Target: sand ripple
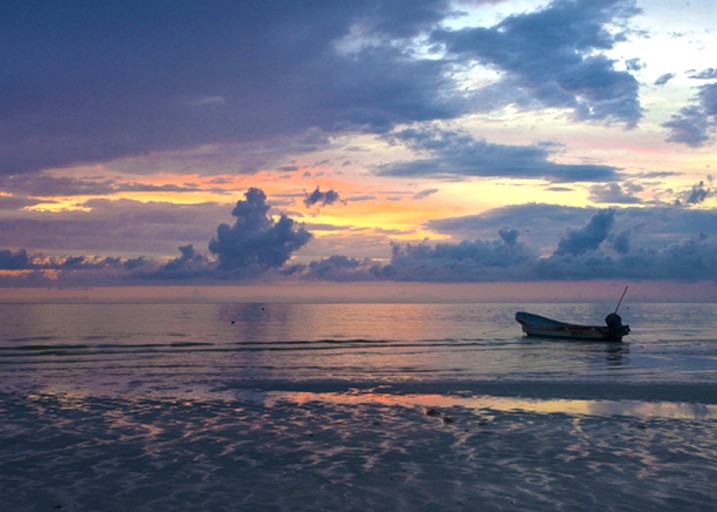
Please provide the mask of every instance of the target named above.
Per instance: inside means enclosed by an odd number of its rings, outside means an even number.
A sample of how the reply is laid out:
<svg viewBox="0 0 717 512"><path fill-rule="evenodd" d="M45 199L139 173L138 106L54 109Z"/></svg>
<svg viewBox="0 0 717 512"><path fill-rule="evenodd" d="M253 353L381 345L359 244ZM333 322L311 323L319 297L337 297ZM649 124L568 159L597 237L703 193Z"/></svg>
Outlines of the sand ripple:
<svg viewBox="0 0 717 512"><path fill-rule="evenodd" d="M717 431L714 420L601 416L498 409L489 407L436 407L430 415L423 400L383 403L377 400L329 400L323 395L276 395L224 401L128 400L117 398L75 398L59 395L2 395L0 435L0 499L6 511L60 510L81 511L276 510L392 510L710 510L717 501Z"/></svg>

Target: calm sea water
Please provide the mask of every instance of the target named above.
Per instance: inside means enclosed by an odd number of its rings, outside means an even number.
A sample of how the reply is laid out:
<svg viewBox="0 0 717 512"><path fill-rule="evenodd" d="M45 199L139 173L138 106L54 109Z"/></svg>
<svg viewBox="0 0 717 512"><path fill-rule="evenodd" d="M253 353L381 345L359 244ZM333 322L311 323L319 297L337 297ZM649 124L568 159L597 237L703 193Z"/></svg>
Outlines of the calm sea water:
<svg viewBox="0 0 717 512"><path fill-rule="evenodd" d="M587 393L610 394L616 386L627 396L654 391L658 400L670 384L677 400L690 400L691 384L712 390L717 383L717 304L632 304L622 309L623 322L631 324L633 331L622 344L545 340L524 337L513 317L516 305L505 304L1 304L0 309L0 383L2 389L104 396L143 397L150 395L172 397L222 396L246 389L323 389L340 391L356 387L391 386L396 390L493 390L524 384L523 394L537 385L551 385L554 394ZM606 306L591 304L521 304L519 308L578 323L602 323ZM716 398L707 393L700 400Z"/></svg>
<svg viewBox="0 0 717 512"><path fill-rule="evenodd" d="M556 341L524 338L513 316L516 308L581 323L602 323L606 306L581 304L1 304L0 321L0 504L12 512L57 510L118 512L135 511L316 511L517 510L632 511L713 510L717 499L717 304L629 304L621 312L634 331L623 343Z"/></svg>

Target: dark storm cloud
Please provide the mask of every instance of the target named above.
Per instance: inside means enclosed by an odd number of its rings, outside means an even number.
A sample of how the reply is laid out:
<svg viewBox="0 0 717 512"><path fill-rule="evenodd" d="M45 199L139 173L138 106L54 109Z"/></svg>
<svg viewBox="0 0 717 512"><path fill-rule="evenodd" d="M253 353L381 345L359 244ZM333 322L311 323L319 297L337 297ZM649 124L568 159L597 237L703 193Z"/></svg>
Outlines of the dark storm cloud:
<svg viewBox="0 0 717 512"><path fill-rule="evenodd" d="M266 202L266 196L261 189L251 188L245 194L246 199L237 202L232 214L237 218L233 226L221 223L217 230L217 236L210 241L209 250L218 257L219 270L233 272L243 275L250 275L281 267L290 257L293 252L299 249L309 241L312 235L303 228L296 228L294 220L282 214L276 223L268 214L270 207Z"/></svg>
<svg viewBox="0 0 717 512"><path fill-rule="evenodd" d="M324 206L333 204L339 200L339 193L331 189L330 189L325 192L321 192L319 187L317 186L315 190L310 194L307 193L305 196L304 203L307 208L317 204Z"/></svg>
<svg viewBox="0 0 717 512"><path fill-rule="evenodd" d="M661 125L671 131L666 140L670 142L682 143L694 147L701 147L710 140L710 135L717 125L717 82L700 86L694 99L696 104L685 107L671 117L671 120Z"/></svg>
<svg viewBox="0 0 717 512"><path fill-rule="evenodd" d="M623 123L632 127L643 117L638 95L638 82L629 72L615 70L615 62L601 53L612 48L621 36L612 34L605 28L609 24L619 24L638 13L632 0L556 0L542 10L511 16L491 28L468 28L457 31L436 31L433 36L435 43L444 43L449 52L462 58L472 57L503 72L506 76L499 86L508 102L536 101L545 106L571 109L576 119ZM516 92L510 98L510 89Z"/></svg>
<svg viewBox="0 0 717 512"><path fill-rule="evenodd" d="M429 158L383 165L378 168L378 175L407 177L416 176L439 177L452 175L457 176L504 177L546 179L563 182L592 181L610 181L618 178L618 169L610 166L587 164L560 164L549 161L550 147L545 145L517 146L490 143L458 132L436 129L406 129L391 136L391 140L403 143L413 150L431 154Z"/></svg>
<svg viewBox="0 0 717 512"><path fill-rule="evenodd" d="M291 2L275 0L249 3L221 0L207 4L182 0L93 2L81 0L61 2L10 1L0 4L0 94L4 101L0 116L0 174L16 173L81 162L106 160L156 150L167 150L207 143L253 142L300 133L310 128L344 129L350 126L382 131L396 122L447 117L457 114L456 105L442 97L444 62L412 59L394 45L382 43L357 55L342 55L335 46L357 26L384 42L411 36L438 23L450 10L445 0L384 2L380 0Z"/></svg>
<svg viewBox="0 0 717 512"><path fill-rule="evenodd" d="M456 31L436 30L454 11L447 0L368 0L293 2L274 0L248 3L219 0L208 4L182 0L92 2L88 0L49 2L10 0L0 3L0 83L0 174L13 174L86 162L104 161L164 150L177 150L211 144L268 147L280 152L272 142L299 140L304 134L360 130L384 134L399 124L447 119L517 101L524 106L570 108L578 119L635 124L641 115L635 79L628 73L615 70L614 62L599 53L612 47L617 38L604 27L622 23L637 11L627 0L557 1L540 11L509 17L494 27ZM476 59L506 74L498 89L504 92L504 103L477 103L479 97L493 97L495 89L467 92L451 78L451 71ZM433 33L432 42L444 45L450 54L444 58L422 58L411 48L413 36ZM238 172L254 173L272 159L265 154L253 155L248 150ZM74 190L112 187L110 183L87 181L64 184Z"/></svg>

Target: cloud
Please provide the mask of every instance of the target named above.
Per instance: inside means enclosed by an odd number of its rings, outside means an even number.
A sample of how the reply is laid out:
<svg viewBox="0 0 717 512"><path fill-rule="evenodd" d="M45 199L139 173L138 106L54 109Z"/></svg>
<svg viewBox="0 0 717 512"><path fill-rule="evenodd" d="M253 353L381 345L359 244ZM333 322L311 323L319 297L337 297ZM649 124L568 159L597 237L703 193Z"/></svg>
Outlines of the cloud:
<svg viewBox="0 0 717 512"><path fill-rule="evenodd" d="M49 201L42 201L37 199L33 199L21 196L11 195L7 196L3 195L0 195L0 210L12 211L15 210L20 210L26 207L48 202Z"/></svg>
<svg viewBox="0 0 717 512"><path fill-rule="evenodd" d="M500 235L501 240L477 240L470 242L405 245L394 244L391 262L384 268L383 277L397 280L434 281L471 281L593 279L717 279L717 235L711 234L682 235L681 240L667 246L663 242L651 248L635 247L634 229L630 228L616 231L616 210L597 210L583 227L570 229L560 241L555 251L550 256L542 256L522 242L512 239L517 230L505 229ZM669 214L683 217L684 210L670 209ZM685 224L699 216L685 215ZM642 211L643 215L650 217L651 212ZM652 222L659 223L661 219L657 216ZM667 209L658 213L668 213Z"/></svg>
<svg viewBox="0 0 717 512"><path fill-rule="evenodd" d="M192 244L178 247L181 254L180 256L168 262L161 268L161 272L171 273L193 273L199 271L203 271L207 269L207 260L205 256L197 253Z"/></svg>
<svg viewBox="0 0 717 512"><path fill-rule="evenodd" d="M516 146L490 143L481 139L475 139L461 132L431 128L416 129L411 127L392 134L387 138L404 144L414 151L430 154L428 158L382 165L378 167L377 174L384 176L410 177L415 176L438 177L450 176L479 177L501 177L546 179L563 182L590 181L610 181L618 178L617 168L605 165L583 164L561 164L549 161L550 149L547 145Z"/></svg>
<svg viewBox="0 0 717 512"><path fill-rule="evenodd" d="M527 263L535 259L535 254L531 249L512 238L512 232L504 232L501 240L483 241L485 240L465 241L456 244L448 243L439 243L432 246L425 242L417 245L407 244L393 244L391 262L383 270L384 278L405 281L493 281L520 279Z"/></svg>
<svg viewBox="0 0 717 512"><path fill-rule="evenodd" d="M692 79L706 80L717 79L717 68L707 68L699 72L695 72L690 75L689 78Z"/></svg>
<svg viewBox="0 0 717 512"><path fill-rule="evenodd" d="M682 108L679 113L672 115L671 120L666 122L661 125L669 130L670 134L665 141L685 144L694 147L699 147L705 144L709 139L708 131L710 124L704 112L696 106Z"/></svg>
<svg viewBox="0 0 717 512"><path fill-rule="evenodd" d="M57 177L41 173L33 173L8 176L0 176L0 185L5 191L39 197L68 196L86 196L109 195L124 192L197 192L199 188L191 186L182 186L169 184L163 185L155 185L139 183L121 183L110 179L61 177ZM215 193L220 191L215 189Z"/></svg>
<svg viewBox="0 0 717 512"><path fill-rule="evenodd" d="M614 62L602 52L612 49L622 35L609 33L608 26L621 24L639 12L632 0L605 0L597 2L592 0L557 0L538 11L510 16L491 28L468 28L456 31L442 30L433 33L434 42L444 44L448 52L461 58L470 57L503 73L504 77L495 89L500 89L506 103L513 102L526 104L524 97L545 107L570 109L577 120L623 123L629 127L635 126L642 116L638 93L638 82L630 73L616 70Z"/></svg>
<svg viewBox="0 0 717 512"><path fill-rule="evenodd" d="M712 190L706 188L704 182L700 181L699 183L693 186L689 194L685 200L686 203L691 205L703 203L710 194Z"/></svg>
<svg viewBox="0 0 717 512"><path fill-rule="evenodd" d="M641 203L640 199L630 194L626 193L622 186L617 183L611 183L607 184L590 186L590 200L599 203L609 203L632 204Z"/></svg>
<svg viewBox="0 0 717 512"><path fill-rule="evenodd" d="M75 253L131 256L141 254L149 256L160 256L173 253L179 245L192 244L196 247L205 246L212 235L213 227L220 223L226 216L227 205L214 203L178 204L163 202L143 202L125 199L95 199L81 203L82 210L51 212L33 212L31 217L23 212L9 213L0 218L0 240L11 240L14 247L24 247L30 252Z"/></svg>
<svg viewBox="0 0 717 512"><path fill-rule="evenodd" d="M665 73L659 77L655 80L654 85L664 85L674 78L677 75L673 73Z"/></svg>
<svg viewBox="0 0 717 512"><path fill-rule="evenodd" d="M271 219L265 195L258 189L250 189L233 210L237 220L233 227L223 224L213 242L217 259L198 253L192 245L180 246L180 255L168 262L143 257L51 256L20 250L0 249L0 269L20 272L0 274L0 284L16 286L94 285L150 282L158 279L203 282L252 279L262 276L315 280L349 281L380 280L461 282L615 278L632 280L643 279L717 279L717 213L711 210L670 207L645 207L602 210L534 204L500 208L478 216L433 221L432 227L442 227L445 233L485 233L481 237L452 242L393 243L390 262L354 258L338 254L305 264L292 264L290 255L308 241L309 233L288 222ZM327 244L326 249L337 250L338 244ZM675 240L666 246L665 239Z"/></svg>
<svg viewBox="0 0 717 512"><path fill-rule="evenodd" d="M410 197L414 200L420 200L439 192L439 190L434 188L430 188L432 189L425 189L415 193Z"/></svg>
<svg viewBox="0 0 717 512"><path fill-rule="evenodd" d="M571 230L559 243L554 255L558 256L566 254L576 255L580 255L592 250L596 250L607 237L610 230L614 223L615 210L610 209L597 212L591 219L587 225L579 230Z"/></svg>
<svg viewBox="0 0 717 512"><path fill-rule="evenodd" d="M305 5L272 0L256 3L215 1L210 9L198 9L187 2L130 0L117 4L86 9L83 3L49 4L38 10L28 2L8 1L0 5L0 47L4 48L1 64L4 71L0 87L5 106L0 116L0 174L14 174L87 162L107 161L141 154L218 144L264 145L272 141L290 139L315 129L328 131L361 130L382 132L397 123L454 117L465 112L466 105L449 91L455 86L445 79L448 61L422 58L409 50L412 38L438 24L453 12L447 0L335 2L320 1ZM341 44L354 38L373 42L346 52Z"/></svg>
<svg viewBox="0 0 717 512"><path fill-rule="evenodd" d="M307 208L317 204L324 206L333 204L339 200L339 193L331 189L330 189L325 192L321 192L319 187L317 186L315 190L310 194L307 193L305 196L304 203Z"/></svg>
<svg viewBox="0 0 717 512"><path fill-rule="evenodd" d="M710 134L717 125L717 82L700 86L694 100L696 104L685 107L671 117L671 120L661 124L671 132L666 141L685 144L694 147L701 147L710 140Z"/></svg>
<svg viewBox="0 0 717 512"><path fill-rule="evenodd" d="M282 266L290 257L293 252L299 249L309 241L312 235L303 228L296 228L294 220L281 213L278 223L274 221L268 214L270 206L266 204L266 196L262 190L251 187L245 194L245 200L238 200L232 214L236 219L234 225L220 224L217 230L217 235L209 242L209 250L218 257L218 269L246 277L262 273L269 269L276 269Z"/></svg>
<svg viewBox="0 0 717 512"><path fill-rule="evenodd" d="M5 249L0 250L0 269L5 270L15 270L28 268L30 261L26 252L23 248L15 252Z"/></svg>
<svg viewBox="0 0 717 512"><path fill-rule="evenodd" d="M554 253L560 240L569 232L588 224L600 209L573 207L549 204L532 203L498 208L476 215L438 219L426 223L425 228L454 239L489 239L501 229L509 225L519 230L521 240L534 249L543 257L548 257ZM611 236L616 236L624 230L630 234L629 245L636 250L657 251L664 249L666 240L683 240L703 233L710 237L717 238L717 214L716 210L685 208L666 205L659 207L628 207L615 209L615 224ZM614 245L612 239L607 240Z"/></svg>
<svg viewBox="0 0 717 512"><path fill-rule="evenodd" d="M398 125L455 119L473 112L499 109L511 102L525 108L558 108L572 110L575 119L634 125L641 116L636 80L604 55L621 37L613 32L638 11L629 0L575 1L558 0L539 11L512 16L489 28L448 29L446 22L456 15L454 3L447 0L334 2L320 1L305 5L272 0L256 3L217 1L208 9L197 9L187 2L129 0L110 8L103 4L88 10L79 3L64 5L52 2L39 11L26 2L10 1L0 5L0 47L4 48L0 92L5 106L0 116L0 174L17 174L90 162L112 162L120 172L136 156L168 155L171 168L201 173L220 168L249 175L276 163L289 152L329 145L332 134L350 132L388 133ZM496 86L467 91L454 71L471 66L477 60L502 74L501 82ZM99 193L118 184L85 179L62 183L35 183L32 187L67 191L72 194ZM443 46L426 57L426 43ZM480 97L498 98L502 101L481 103ZM605 172L609 169L585 170L586 174ZM308 136L312 144L299 144ZM151 172L154 164L139 172Z"/></svg>
<svg viewBox="0 0 717 512"><path fill-rule="evenodd" d="M640 58L632 58L627 60L626 59L625 65L626 63L626 69L629 71L638 71L642 70L645 66L645 65Z"/></svg>
<svg viewBox="0 0 717 512"><path fill-rule="evenodd" d="M383 266L370 259L358 259L336 255L316 261L313 261L303 268L302 278L312 280L343 281L360 281L380 279L383 274Z"/></svg>
<svg viewBox="0 0 717 512"><path fill-rule="evenodd" d="M612 239L612 248L620 254L626 254L630 252L631 246L631 241L630 232L626 230L619 233L615 235Z"/></svg>

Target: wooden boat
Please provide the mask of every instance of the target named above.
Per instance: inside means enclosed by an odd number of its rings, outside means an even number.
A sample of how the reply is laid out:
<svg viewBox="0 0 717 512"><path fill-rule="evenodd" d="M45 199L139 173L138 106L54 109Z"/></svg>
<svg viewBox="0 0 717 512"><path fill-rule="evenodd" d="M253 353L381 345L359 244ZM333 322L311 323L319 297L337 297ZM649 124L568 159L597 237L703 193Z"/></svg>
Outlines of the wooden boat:
<svg viewBox="0 0 717 512"><path fill-rule="evenodd" d="M605 326L580 325L565 323L535 314L524 312L517 312L515 316L523 331L528 336L533 336L554 338L603 341L622 341L622 337L630 333L630 326L622 324L622 320L616 313L612 313L607 316Z"/></svg>

